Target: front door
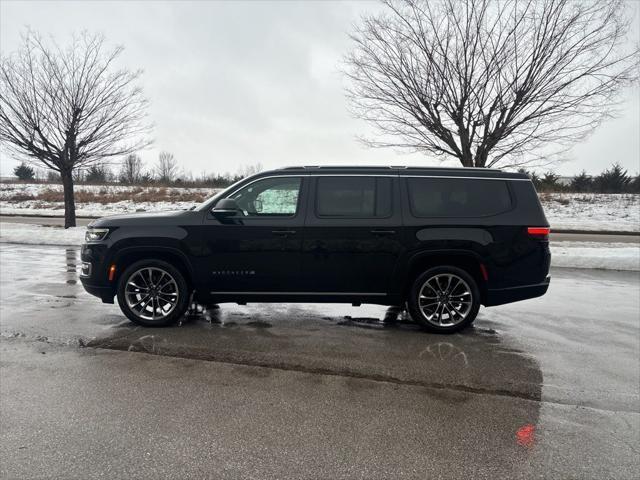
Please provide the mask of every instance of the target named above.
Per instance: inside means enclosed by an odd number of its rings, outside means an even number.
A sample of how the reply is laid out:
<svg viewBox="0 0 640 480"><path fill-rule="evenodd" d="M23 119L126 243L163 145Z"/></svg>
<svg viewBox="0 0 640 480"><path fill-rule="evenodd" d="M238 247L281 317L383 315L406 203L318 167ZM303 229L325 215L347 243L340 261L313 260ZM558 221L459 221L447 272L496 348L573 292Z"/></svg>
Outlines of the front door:
<svg viewBox="0 0 640 480"><path fill-rule="evenodd" d="M305 186L304 177L288 176L280 176L259 179L240 188L228 196L236 201L241 210L234 216L218 219L209 211L204 219L204 266L204 277L209 279L208 285L211 294L245 292L279 292L293 290L299 284L301 268L300 253L305 212L301 200Z"/></svg>
<svg viewBox="0 0 640 480"><path fill-rule="evenodd" d="M355 294L386 295L390 288L390 283L398 258L404 250L402 235L397 176L317 176L312 184L307 209L307 219L303 244L303 268L307 290L344 295Z"/></svg>

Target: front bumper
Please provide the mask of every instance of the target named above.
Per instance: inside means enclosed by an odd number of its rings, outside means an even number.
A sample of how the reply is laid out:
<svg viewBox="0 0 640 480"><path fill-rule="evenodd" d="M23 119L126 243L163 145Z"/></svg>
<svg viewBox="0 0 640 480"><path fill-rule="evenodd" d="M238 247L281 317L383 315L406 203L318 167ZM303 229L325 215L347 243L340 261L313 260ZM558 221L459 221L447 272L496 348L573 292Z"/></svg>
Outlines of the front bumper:
<svg viewBox="0 0 640 480"><path fill-rule="evenodd" d="M109 303L113 304L114 302L115 291L114 291L113 287L109 286L91 285L93 284L88 283L88 280L81 278L81 282L84 288L88 293L101 299L103 303Z"/></svg>
<svg viewBox="0 0 640 480"><path fill-rule="evenodd" d="M544 281L538 284L520 286L498 289L488 289L486 296L485 306L495 306L533 298L540 297L546 293L550 284L550 276L547 276Z"/></svg>
<svg viewBox="0 0 640 480"><path fill-rule="evenodd" d="M106 254L107 250L105 245L101 244L83 244L81 250L81 255L82 265L80 277L80 281L87 292L101 299L105 303L114 303L115 287L108 281L106 265L107 265Z"/></svg>

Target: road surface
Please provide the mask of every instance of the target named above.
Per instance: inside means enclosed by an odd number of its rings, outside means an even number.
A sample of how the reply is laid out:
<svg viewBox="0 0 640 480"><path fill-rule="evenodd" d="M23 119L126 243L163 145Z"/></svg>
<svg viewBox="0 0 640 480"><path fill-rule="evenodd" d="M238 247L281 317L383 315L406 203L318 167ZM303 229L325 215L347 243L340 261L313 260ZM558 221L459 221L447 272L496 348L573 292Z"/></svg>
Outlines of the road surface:
<svg viewBox="0 0 640 480"><path fill-rule="evenodd" d="M76 273L80 255L76 248L0 244L0 463L0 478L445 478L527 478L634 479L640 477L640 325L640 277L637 273L554 269L550 291L544 298L482 310L474 328L452 336L426 334L380 306L256 304L242 307L227 304L169 329L145 329L131 325L114 305L105 305L83 292Z"/></svg>

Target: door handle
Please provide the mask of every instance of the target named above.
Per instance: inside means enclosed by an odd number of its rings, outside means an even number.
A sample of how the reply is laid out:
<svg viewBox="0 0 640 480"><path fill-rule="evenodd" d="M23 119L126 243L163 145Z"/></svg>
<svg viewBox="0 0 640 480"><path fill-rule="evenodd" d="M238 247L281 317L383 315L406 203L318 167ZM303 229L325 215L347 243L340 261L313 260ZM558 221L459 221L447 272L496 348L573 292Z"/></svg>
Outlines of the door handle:
<svg viewBox="0 0 640 480"><path fill-rule="evenodd" d="M373 229L375 230L371 230L371 233L375 235L392 235L396 233L396 231L394 230L379 230Z"/></svg>
<svg viewBox="0 0 640 480"><path fill-rule="evenodd" d="M274 230L272 232L274 235L285 236L297 234L295 230Z"/></svg>

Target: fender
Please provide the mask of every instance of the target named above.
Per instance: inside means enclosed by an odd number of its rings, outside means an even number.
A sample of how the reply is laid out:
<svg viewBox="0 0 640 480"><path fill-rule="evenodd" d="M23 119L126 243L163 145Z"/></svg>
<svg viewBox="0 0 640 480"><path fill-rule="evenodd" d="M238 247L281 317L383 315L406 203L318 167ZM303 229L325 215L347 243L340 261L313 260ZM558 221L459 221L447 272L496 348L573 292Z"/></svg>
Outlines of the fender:
<svg viewBox="0 0 640 480"><path fill-rule="evenodd" d="M194 272L191 262L185 253L178 249L179 248L172 247L149 244L150 245L140 245L124 247L116 251L112 258L112 262L118 264L120 260L125 256L134 253L148 253L153 251L158 252L162 252L174 255L181 259L188 271L191 277L193 278Z"/></svg>
<svg viewBox="0 0 640 480"><path fill-rule="evenodd" d="M432 257L462 257L473 260L481 264L485 263L483 259L478 253L471 250L463 249L437 249L439 250L415 251L407 253L406 261L401 262L402 268L395 272L393 284L397 286L393 294L402 294L410 281L409 273L416 264Z"/></svg>

